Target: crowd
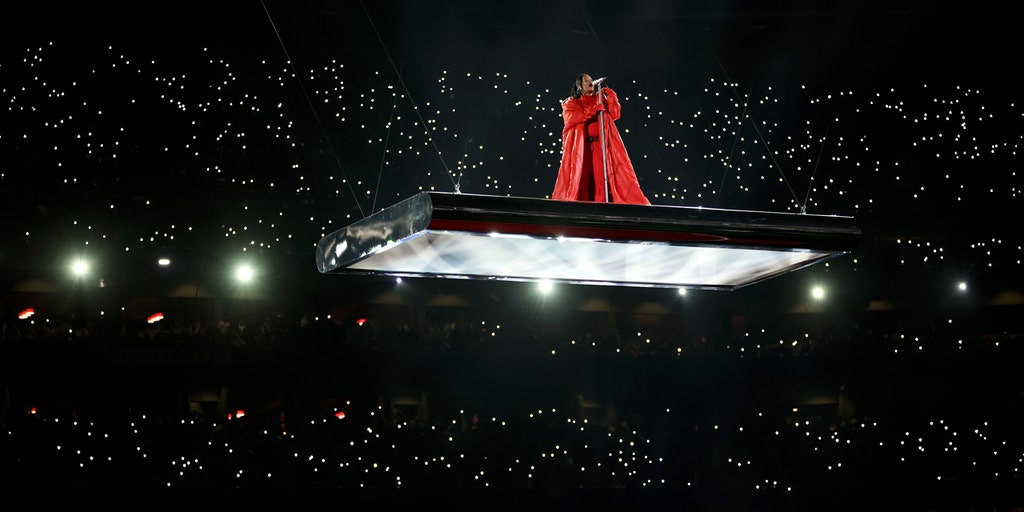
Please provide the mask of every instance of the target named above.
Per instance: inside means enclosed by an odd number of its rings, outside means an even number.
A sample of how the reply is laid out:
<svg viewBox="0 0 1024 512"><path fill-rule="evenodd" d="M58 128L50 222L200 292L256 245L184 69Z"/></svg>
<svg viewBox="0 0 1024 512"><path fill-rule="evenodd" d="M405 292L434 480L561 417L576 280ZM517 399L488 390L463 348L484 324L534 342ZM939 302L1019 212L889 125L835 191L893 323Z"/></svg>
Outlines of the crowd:
<svg viewBox="0 0 1024 512"><path fill-rule="evenodd" d="M346 489L352 499L416 501L430 496L503 502L510 496L547 502L670 506L686 503L715 510L806 509L812 502L882 506L897 498L932 510L1011 507L1024 504L1021 488L1020 389L1013 376L1021 331L1012 324L949 322L943 314L920 315L891 332L869 317L841 330L822 317L789 318L715 339L651 328L655 336L605 324L588 331L593 319L566 319L566 326L499 324L470 308L454 314L432 311L416 325L384 316L333 318L296 312L259 318L148 324L130 330L123 321L77 325L75 319L4 319L5 399L2 464L14 488L46 485L86 492L130 488L182 495L217 493L246 497L272 492L300 497ZM183 394L204 385L250 397L245 409L232 403L226 416L191 406ZM829 394L828 401L794 399L802 394Z"/></svg>

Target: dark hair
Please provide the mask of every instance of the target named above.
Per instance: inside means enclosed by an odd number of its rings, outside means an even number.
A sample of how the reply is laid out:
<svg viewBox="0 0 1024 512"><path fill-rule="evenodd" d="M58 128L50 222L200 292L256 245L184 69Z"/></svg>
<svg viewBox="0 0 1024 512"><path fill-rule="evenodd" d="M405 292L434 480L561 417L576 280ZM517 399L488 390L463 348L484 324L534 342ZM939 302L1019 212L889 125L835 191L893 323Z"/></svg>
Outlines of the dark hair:
<svg viewBox="0 0 1024 512"><path fill-rule="evenodd" d="M570 95L571 98L576 99L580 98L583 93L583 89L582 80L586 73L583 73L578 76L575 81L571 88Z"/></svg>

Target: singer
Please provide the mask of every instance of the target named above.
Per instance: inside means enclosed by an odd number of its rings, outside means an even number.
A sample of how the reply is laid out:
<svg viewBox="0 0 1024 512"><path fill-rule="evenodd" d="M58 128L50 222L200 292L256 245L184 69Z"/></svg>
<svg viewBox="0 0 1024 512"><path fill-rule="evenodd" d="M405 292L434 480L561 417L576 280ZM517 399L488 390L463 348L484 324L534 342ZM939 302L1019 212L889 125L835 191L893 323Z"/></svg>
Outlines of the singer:
<svg viewBox="0 0 1024 512"><path fill-rule="evenodd" d="M590 75L584 73L577 78L571 88L570 96L561 102L564 125L562 135L562 154L559 170L551 199L570 201L585 201L642 204L651 204L639 186L638 180L615 123L621 117L621 106L614 90L602 85L603 79L595 82ZM604 165L607 161L607 174Z"/></svg>

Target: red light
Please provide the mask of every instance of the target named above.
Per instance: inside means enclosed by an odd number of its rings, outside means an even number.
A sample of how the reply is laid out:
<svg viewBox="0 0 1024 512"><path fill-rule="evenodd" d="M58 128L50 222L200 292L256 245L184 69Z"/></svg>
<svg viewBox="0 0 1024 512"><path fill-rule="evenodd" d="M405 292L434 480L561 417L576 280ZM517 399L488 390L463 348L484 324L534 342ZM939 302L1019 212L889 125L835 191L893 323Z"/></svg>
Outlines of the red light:
<svg viewBox="0 0 1024 512"><path fill-rule="evenodd" d="M360 326L364 325L367 321L367 319L365 318L360 318L356 320L356 323Z"/></svg>
<svg viewBox="0 0 1024 512"><path fill-rule="evenodd" d="M334 415L338 420L346 418L344 417L346 416L344 411L337 411Z"/></svg>
<svg viewBox="0 0 1024 512"><path fill-rule="evenodd" d="M26 319L32 316L35 312L33 308L26 308L19 313L18 318L21 319Z"/></svg>
<svg viewBox="0 0 1024 512"><path fill-rule="evenodd" d="M241 418L245 416L245 411L242 409L238 409L235 413L235 418Z"/></svg>
<svg viewBox="0 0 1024 512"><path fill-rule="evenodd" d="M152 324L164 319L164 316L162 312L157 312L147 317L147 323Z"/></svg>

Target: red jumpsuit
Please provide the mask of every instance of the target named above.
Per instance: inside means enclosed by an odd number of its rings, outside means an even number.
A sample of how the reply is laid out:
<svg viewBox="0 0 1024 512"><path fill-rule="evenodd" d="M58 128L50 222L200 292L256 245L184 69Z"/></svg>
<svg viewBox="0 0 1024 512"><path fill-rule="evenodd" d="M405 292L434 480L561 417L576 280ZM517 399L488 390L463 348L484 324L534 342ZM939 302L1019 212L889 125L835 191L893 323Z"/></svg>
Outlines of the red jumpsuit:
<svg viewBox="0 0 1024 512"><path fill-rule="evenodd" d="M568 98L562 104L562 114L564 125L562 135L562 155L558 174L551 199L571 201L588 201L605 202L604 172L601 145L600 110L604 109L604 137L608 167L608 188L612 203L651 204L639 187L638 180L615 123L621 117L621 106L614 90L606 87L602 89L604 104L599 103L597 95L584 95L579 98Z"/></svg>

